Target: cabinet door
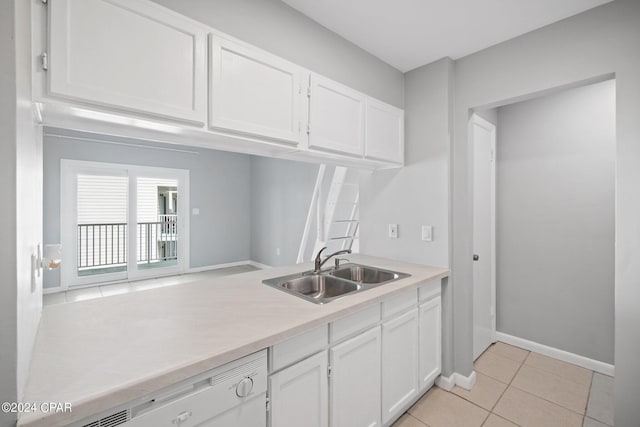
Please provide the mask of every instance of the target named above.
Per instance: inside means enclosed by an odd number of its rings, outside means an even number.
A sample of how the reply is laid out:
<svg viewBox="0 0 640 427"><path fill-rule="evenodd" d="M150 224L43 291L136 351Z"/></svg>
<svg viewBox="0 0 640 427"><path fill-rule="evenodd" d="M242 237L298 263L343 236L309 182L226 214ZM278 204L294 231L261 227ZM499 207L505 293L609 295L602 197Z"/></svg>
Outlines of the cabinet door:
<svg viewBox="0 0 640 427"><path fill-rule="evenodd" d="M388 161L401 164L404 162L404 111L392 106L371 98L367 98L366 105L365 157L373 159Z"/></svg>
<svg viewBox="0 0 640 427"><path fill-rule="evenodd" d="M364 133L364 115L365 99L363 95L347 87L316 75L312 75L310 85L309 128L309 147L313 149L320 149L356 155L363 155Z"/></svg>
<svg viewBox="0 0 640 427"><path fill-rule="evenodd" d="M385 424L401 412L406 404L417 395L419 378L418 309L415 308L408 312L383 324L382 329L382 420Z"/></svg>
<svg viewBox="0 0 640 427"><path fill-rule="evenodd" d="M330 349L330 362L331 370L330 385L331 427L372 427L381 425L381 336L380 325L372 329Z"/></svg>
<svg viewBox="0 0 640 427"><path fill-rule="evenodd" d="M419 306L420 330L420 389L422 390L431 386L441 371L441 298L437 297Z"/></svg>
<svg viewBox="0 0 640 427"><path fill-rule="evenodd" d="M295 144L299 142L300 128L301 69L297 66L260 50L211 35L210 40L210 108L209 123L210 127L259 136Z"/></svg>
<svg viewBox="0 0 640 427"><path fill-rule="evenodd" d="M57 0L50 3L50 40L49 93L82 102L204 124L206 116L206 30L194 22L151 2L136 0Z"/></svg>
<svg viewBox="0 0 640 427"><path fill-rule="evenodd" d="M270 412L271 422L271 427L328 427L328 389L327 352L324 351L271 376L269 382L271 408Z"/></svg>

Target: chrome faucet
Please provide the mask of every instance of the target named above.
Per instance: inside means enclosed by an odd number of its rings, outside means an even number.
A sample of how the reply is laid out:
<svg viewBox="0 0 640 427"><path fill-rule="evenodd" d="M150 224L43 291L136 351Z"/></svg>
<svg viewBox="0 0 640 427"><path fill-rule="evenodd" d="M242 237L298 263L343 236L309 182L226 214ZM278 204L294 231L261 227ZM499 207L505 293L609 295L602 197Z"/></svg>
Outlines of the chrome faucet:
<svg viewBox="0 0 640 427"><path fill-rule="evenodd" d="M321 260L321 255L324 250L328 248L327 247L323 247L317 254L315 258L315 262L314 273L319 273L321 269L321 268L328 260L337 255L345 254L349 254L352 252L350 249L342 250L336 252L329 255L324 258L324 260Z"/></svg>

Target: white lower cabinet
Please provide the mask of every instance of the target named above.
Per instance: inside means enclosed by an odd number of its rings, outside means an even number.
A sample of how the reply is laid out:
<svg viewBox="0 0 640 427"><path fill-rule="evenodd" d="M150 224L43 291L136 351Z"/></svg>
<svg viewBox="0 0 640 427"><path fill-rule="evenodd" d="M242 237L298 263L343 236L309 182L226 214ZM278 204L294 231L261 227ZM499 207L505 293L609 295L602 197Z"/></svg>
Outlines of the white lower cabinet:
<svg viewBox="0 0 640 427"><path fill-rule="evenodd" d="M441 342L441 297L439 296L419 305L420 363L420 390L424 390L432 385L441 371L441 355L442 351Z"/></svg>
<svg viewBox="0 0 640 427"><path fill-rule="evenodd" d="M328 427L328 397L327 352L323 351L270 376L269 381L270 411L270 427Z"/></svg>
<svg viewBox="0 0 640 427"><path fill-rule="evenodd" d="M382 302L332 322L329 326L329 341L326 327L319 327L271 348L271 364L273 372L269 378L270 427L374 427L389 426L422 394L432 385L441 371L441 301L439 283L422 287L420 293L413 290L398 294ZM294 362L314 352L318 353L296 363Z"/></svg>
<svg viewBox="0 0 640 427"><path fill-rule="evenodd" d="M381 426L381 329L379 325L372 329L342 343L330 349L330 365L331 369L330 384L330 418L332 427L372 427Z"/></svg>
<svg viewBox="0 0 640 427"><path fill-rule="evenodd" d="M418 394L419 372L419 347L418 330L419 324L418 309L415 308L406 313L383 323L382 328L382 422L386 423L397 415L398 411L402 410Z"/></svg>

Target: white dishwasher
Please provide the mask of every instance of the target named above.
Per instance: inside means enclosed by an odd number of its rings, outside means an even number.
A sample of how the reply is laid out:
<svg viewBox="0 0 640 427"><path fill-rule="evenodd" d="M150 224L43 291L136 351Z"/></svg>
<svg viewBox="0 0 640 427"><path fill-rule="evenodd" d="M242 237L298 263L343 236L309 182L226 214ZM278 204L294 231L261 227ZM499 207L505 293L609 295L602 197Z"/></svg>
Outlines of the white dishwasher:
<svg viewBox="0 0 640 427"><path fill-rule="evenodd" d="M259 352L227 364L170 387L162 391L119 408L118 412L87 422L75 424L84 427L102 426L141 427L266 427L267 356L266 349Z"/></svg>

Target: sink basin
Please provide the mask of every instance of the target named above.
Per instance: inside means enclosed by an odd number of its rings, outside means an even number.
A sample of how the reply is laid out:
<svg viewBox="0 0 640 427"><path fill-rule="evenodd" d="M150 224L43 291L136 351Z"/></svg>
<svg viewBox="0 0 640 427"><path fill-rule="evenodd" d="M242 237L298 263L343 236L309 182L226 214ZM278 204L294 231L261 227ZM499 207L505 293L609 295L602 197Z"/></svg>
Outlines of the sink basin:
<svg viewBox="0 0 640 427"><path fill-rule="evenodd" d="M336 277L320 274L314 274L293 279L283 283L282 287L293 292L303 295L308 298L316 300L325 300L337 297L358 290L358 285L355 283L335 278Z"/></svg>
<svg viewBox="0 0 640 427"><path fill-rule="evenodd" d="M325 270L318 273L311 272L301 273L264 280L262 283L317 304L323 304L344 296L355 293L407 277L407 274L356 264L349 263L342 266L337 269Z"/></svg>
<svg viewBox="0 0 640 427"><path fill-rule="evenodd" d="M338 269L329 272L330 275L348 280L365 284L379 284L393 280L399 279L402 276L406 277L406 275L399 273L383 270L361 265L351 264L347 264Z"/></svg>
<svg viewBox="0 0 640 427"><path fill-rule="evenodd" d="M298 274L294 275L265 280L262 282L264 283L312 302L319 304L325 303L334 299L359 290L358 283L346 280L325 274Z"/></svg>

